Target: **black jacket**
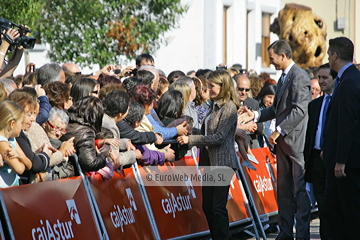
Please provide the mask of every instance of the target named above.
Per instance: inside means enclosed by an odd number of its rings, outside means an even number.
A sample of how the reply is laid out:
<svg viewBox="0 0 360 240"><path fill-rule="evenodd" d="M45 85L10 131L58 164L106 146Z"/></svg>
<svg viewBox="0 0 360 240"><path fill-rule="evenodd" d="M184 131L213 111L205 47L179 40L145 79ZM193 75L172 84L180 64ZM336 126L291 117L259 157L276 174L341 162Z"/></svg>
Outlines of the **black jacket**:
<svg viewBox="0 0 360 240"><path fill-rule="evenodd" d="M29 178L31 174L33 174L45 171L49 166L50 160L49 156L46 153L42 152L38 154L37 154L32 151L30 142L28 138L25 133L21 130L20 135L20 136L16 138L16 140L19 145L26 156L32 163L32 167L30 170L26 170L22 175L20 175L23 184L29 183Z"/></svg>
<svg viewBox="0 0 360 240"><path fill-rule="evenodd" d="M136 145L142 145L155 142L157 139L157 138L154 132L140 132L136 130L133 129L126 121L122 120L116 124L119 129L121 136L121 138L126 138L130 139L133 144Z"/></svg>
<svg viewBox="0 0 360 240"><path fill-rule="evenodd" d="M69 123L66 130L68 132L60 138L61 141L66 141L72 137L75 137L74 142L74 146L76 150L76 154L78 155L80 165L82 169L86 172L96 171L106 166L106 156L102 154L97 154L95 147L95 130L89 123L85 123L83 119L79 118L72 113L68 113L69 117Z"/></svg>
<svg viewBox="0 0 360 240"><path fill-rule="evenodd" d="M314 166L314 159L311 159L311 153L313 148L314 148L317 129L318 126L320 113L324 96L315 99L310 102L308 108L308 113L309 119L308 121L306 135L304 151L305 169L306 169L304 179L308 182L312 182L311 170ZM321 166L316 165L316 169L321 170L323 166L321 163Z"/></svg>
<svg viewBox="0 0 360 240"><path fill-rule="evenodd" d="M360 147L360 113L360 72L353 64L343 72L340 82L334 91L327 114L324 130L323 155L324 162L326 169L334 169L336 163L341 163L346 164L346 169L353 168L360 168L359 154L358 151Z"/></svg>

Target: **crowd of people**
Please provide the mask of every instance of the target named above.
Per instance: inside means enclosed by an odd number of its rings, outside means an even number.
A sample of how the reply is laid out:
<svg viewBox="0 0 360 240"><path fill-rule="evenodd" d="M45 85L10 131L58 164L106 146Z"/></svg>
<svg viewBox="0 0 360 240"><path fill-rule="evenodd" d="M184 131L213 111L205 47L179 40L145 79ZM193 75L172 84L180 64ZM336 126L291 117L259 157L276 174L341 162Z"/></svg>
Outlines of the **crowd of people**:
<svg viewBox="0 0 360 240"><path fill-rule="evenodd" d="M0 136L0 188L65 178L78 175L73 155L77 155L82 170L89 176L95 176L105 180L112 178L114 170L131 166L135 162L141 165L162 165L175 160L175 150L184 153L192 146L200 147L200 166L225 166L238 169L237 154L243 166L255 171L259 163L252 153L253 148L268 147L277 159L277 197L279 209L278 222L280 233L276 239L281 240L293 239L293 226L296 225L296 239L310 239L311 204L306 189L306 182L312 183L319 210L321 224L320 231L321 239L353 239L360 234L358 228L360 203L357 199L359 189L359 165L356 152L359 141L356 137L359 127L360 86L357 80L360 74L352 62L354 46L348 38L338 38L330 40L329 63L304 71L293 62L291 49L287 41L279 40L267 47L271 64L283 73L277 82L266 73L259 74L252 70L247 71L238 63L227 69L221 63L217 70L207 69L185 72L176 69L167 75L155 66L155 59L150 54L141 54L136 59L136 67L107 66L96 72L84 74L76 63L48 63L35 70L32 63L28 64L23 75L12 76L22 54L21 47L16 49L9 61L4 60L10 45L3 36L15 39L18 35L14 29L10 29L2 34L3 41L0 47ZM230 182L227 186L203 186L203 207L213 239L229 239L229 227L226 206ZM165 143L175 139L180 146L176 149Z"/></svg>

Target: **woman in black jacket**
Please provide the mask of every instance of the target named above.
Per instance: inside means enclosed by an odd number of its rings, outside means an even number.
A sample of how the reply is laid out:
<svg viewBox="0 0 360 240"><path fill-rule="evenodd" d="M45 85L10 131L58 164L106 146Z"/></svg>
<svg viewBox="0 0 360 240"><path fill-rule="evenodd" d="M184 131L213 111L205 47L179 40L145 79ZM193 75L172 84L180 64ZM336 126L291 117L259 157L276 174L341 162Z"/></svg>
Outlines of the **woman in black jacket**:
<svg viewBox="0 0 360 240"><path fill-rule="evenodd" d="M76 154L78 155L80 165L85 172L97 171L106 166L107 156L99 152L95 147L95 134L101 131L102 121L104 113L104 107L103 103L99 98L91 96L87 96L74 103L72 107L68 109L69 123L66 129L67 133L61 137L60 141L65 141L75 136L74 142L74 146L76 150ZM110 151L108 156L114 161L115 169L118 165L118 159L115 152Z"/></svg>

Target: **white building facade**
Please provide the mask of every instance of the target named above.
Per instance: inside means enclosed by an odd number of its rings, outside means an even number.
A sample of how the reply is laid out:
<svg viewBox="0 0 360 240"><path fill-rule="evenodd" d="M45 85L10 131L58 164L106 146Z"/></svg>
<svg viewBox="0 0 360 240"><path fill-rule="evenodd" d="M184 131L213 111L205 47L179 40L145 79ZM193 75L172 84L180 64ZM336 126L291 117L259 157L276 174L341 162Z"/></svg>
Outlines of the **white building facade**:
<svg viewBox="0 0 360 240"><path fill-rule="evenodd" d="M266 34L268 39L268 44L278 39L276 35L269 32L270 25L277 16L279 11L282 7L282 2L279 0L270 0L272 1L260 0L249 1L243 0L188 0L183 2L189 6L189 10L180 22L180 28L166 34L170 41L168 45L162 48L155 54L156 66L164 70L166 74L173 70L181 70L185 72L202 68L214 69L219 63L225 63L228 67L235 63L241 63L245 69L253 69L258 72L267 72L272 74L276 73L275 69L268 64L263 63L263 59L267 58L262 50L265 46L263 42L263 35Z"/></svg>

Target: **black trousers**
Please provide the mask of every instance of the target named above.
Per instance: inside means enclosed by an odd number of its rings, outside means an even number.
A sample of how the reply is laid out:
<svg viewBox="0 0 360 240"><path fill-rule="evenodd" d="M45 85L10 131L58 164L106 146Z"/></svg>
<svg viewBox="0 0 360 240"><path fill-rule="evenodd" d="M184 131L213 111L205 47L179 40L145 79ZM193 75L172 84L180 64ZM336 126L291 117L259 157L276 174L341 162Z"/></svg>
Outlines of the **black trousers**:
<svg viewBox="0 0 360 240"><path fill-rule="evenodd" d="M310 156L311 162L310 170L311 174L314 193L317 203L320 222L320 235L322 240L331 240L331 229L329 224L329 220L326 216L325 211L325 198L326 176L326 170L323 164L323 160L320 156L321 150L313 149Z"/></svg>
<svg viewBox="0 0 360 240"><path fill-rule="evenodd" d="M211 234L213 240L224 240L229 239L229 227L228 212L226 208L228 197L229 188L230 184L225 186L202 186L202 204L203 210L206 216L208 224Z"/></svg>
<svg viewBox="0 0 360 240"><path fill-rule="evenodd" d="M340 178L335 178L334 169L331 168L326 170L326 181L325 204L326 215L330 222L330 227L333 240L359 239L360 235L360 168L349 169L345 168L346 177Z"/></svg>

